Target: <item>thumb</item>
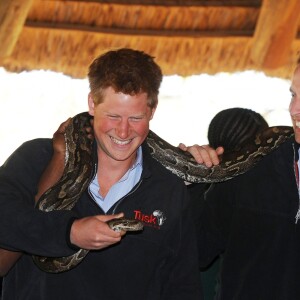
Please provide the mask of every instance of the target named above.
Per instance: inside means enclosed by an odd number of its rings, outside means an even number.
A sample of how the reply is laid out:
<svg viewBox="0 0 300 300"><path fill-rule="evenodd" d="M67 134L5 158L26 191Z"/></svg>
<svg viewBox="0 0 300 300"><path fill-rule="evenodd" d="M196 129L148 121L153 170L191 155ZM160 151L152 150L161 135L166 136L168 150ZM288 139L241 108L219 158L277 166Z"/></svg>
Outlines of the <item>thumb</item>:
<svg viewBox="0 0 300 300"><path fill-rule="evenodd" d="M108 221L116 218L120 218L124 217L124 213L118 213L120 214L106 215L101 215L97 216L98 219L103 222L107 222Z"/></svg>
<svg viewBox="0 0 300 300"><path fill-rule="evenodd" d="M224 148L222 147L218 147L216 150L217 155L220 155L224 153Z"/></svg>

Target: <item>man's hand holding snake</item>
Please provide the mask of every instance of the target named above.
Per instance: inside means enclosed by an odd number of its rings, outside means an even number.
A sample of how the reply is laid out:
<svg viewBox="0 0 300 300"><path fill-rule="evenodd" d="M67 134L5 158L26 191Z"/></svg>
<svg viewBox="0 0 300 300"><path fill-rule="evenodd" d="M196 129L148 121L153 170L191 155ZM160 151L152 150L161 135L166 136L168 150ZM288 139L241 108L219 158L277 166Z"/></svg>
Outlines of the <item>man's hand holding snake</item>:
<svg viewBox="0 0 300 300"><path fill-rule="evenodd" d="M123 213L116 215L100 215L88 217L80 219L74 221L71 229L70 238L70 242L80 248L90 250L99 250L112 245L121 241L122 236L127 232L123 231L115 231L109 227L106 222L113 219L118 218L124 217Z"/></svg>

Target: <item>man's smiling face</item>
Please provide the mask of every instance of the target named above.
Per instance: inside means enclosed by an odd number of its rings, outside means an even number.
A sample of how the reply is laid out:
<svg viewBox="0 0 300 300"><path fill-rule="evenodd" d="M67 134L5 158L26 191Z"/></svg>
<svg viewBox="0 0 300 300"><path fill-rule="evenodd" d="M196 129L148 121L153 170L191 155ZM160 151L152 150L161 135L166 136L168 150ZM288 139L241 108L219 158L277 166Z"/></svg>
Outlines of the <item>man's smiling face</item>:
<svg viewBox="0 0 300 300"><path fill-rule="evenodd" d="M89 113L94 116L94 132L98 147L98 155L106 155L117 161L134 161L137 149L144 141L149 131L149 123L153 116L155 109L151 109L147 104L147 93L141 93L134 95L130 95L119 92L115 92L114 88L108 87L103 92L103 101L97 105L94 104L91 94L89 97Z"/></svg>

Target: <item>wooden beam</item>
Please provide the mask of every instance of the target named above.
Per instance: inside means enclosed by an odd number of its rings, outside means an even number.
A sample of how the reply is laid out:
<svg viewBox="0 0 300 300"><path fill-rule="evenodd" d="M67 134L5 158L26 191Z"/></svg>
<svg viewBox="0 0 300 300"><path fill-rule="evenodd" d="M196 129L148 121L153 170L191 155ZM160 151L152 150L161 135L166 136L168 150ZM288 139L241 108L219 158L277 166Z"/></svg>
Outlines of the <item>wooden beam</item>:
<svg viewBox="0 0 300 300"><path fill-rule="evenodd" d="M83 31L93 33L99 33L120 35L145 36L170 37L202 38L203 37L213 38L226 37L253 37L253 30L209 30L202 31L188 30L164 30L142 29L118 28L108 27L104 27L84 25L64 23L39 22L33 21L26 21L24 26L32 28L52 30L62 30Z"/></svg>
<svg viewBox="0 0 300 300"><path fill-rule="evenodd" d="M15 45L21 32L29 10L34 0L1 0L0 3L0 58L7 57L11 55Z"/></svg>
<svg viewBox="0 0 300 300"><path fill-rule="evenodd" d="M61 1L68 2L66 1L79 2L87 2L112 4L135 5L141 5L162 6L197 6L195 7L202 6L226 6L249 7L260 7L263 0L206 0L51 0L54 1Z"/></svg>
<svg viewBox="0 0 300 300"><path fill-rule="evenodd" d="M281 67L285 65L291 49L292 44L297 35L300 12L300 0L264 0L261 9L258 21L256 27L253 40L253 44L250 55L252 62L258 67L273 69Z"/></svg>

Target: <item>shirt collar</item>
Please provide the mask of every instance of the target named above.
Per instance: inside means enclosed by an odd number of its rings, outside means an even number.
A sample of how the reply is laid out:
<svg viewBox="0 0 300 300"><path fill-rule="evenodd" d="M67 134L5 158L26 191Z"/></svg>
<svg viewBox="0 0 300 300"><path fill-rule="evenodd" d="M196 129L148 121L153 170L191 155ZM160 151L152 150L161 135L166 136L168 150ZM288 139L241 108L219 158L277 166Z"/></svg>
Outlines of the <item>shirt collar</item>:
<svg viewBox="0 0 300 300"><path fill-rule="evenodd" d="M136 159L134 163L130 169L131 170L133 169L138 165L142 166L143 165L142 161L143 163L142 154L142 147L140 146L137 150L137 154Z"/></svg>

